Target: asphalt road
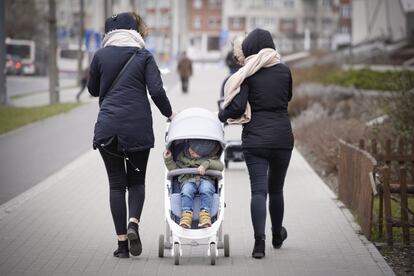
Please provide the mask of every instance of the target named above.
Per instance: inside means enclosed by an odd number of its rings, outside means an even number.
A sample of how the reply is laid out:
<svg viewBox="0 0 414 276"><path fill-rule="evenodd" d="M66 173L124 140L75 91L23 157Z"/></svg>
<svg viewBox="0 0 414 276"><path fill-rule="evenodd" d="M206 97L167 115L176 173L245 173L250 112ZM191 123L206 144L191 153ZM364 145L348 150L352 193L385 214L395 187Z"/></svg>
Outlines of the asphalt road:
<svg viewBox="0 0 414 276"><path fill-rule="evenodd" d="M97 99L92 101L70 112L58 115L49 119L32 124L4 135L0 136L0 204L2 204L37 184L75 159L92 148L92 141L94 125L96 120L98 109ZM165 87L169 90L177 84L178 78L175 73L170 73L163 76ZM74 88L64 92L67 94L73 94L70 99L74 99L78 88ZM40 89L42 86L36 86L37 82L33 82L32 89ZM24 87L26 83L19 86Z"/></svg>
<svg viewBox="0 0 414 276"><path fill-rule="evenodd" d="M31 94L36 93L47 92L49 88L48 76L7 76L6 82L7 88L7 93L9 97L19 96ZM76 79L73 75L72 77L68 76L60 76L60 87L68 87L76 85Z"/></svg>

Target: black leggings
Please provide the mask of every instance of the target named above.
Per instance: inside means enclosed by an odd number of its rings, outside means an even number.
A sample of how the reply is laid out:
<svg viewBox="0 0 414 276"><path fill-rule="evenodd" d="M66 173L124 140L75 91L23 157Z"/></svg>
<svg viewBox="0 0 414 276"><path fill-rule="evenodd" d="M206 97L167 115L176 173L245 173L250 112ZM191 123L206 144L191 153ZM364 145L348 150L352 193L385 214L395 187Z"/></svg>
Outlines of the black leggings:
<svg viewBox="0 0 414 276"><path fill-rule="evenodd" d="M272 229L273 233L280 233L284 214L284 205L283 190L284 182L291 156L291 150L255 148L248 148L244 150L244 156L249 172L251 187L251 217L253 225L255 239L265 239L266 206L267 194L269 194L269 211L271 219Z"/></svg>
<svg viewBox="0 0 414 276"><path fill-rule="evenodd" d="M128 200L129 218L135 218L140 219L145 198L145 180L146 168L150 150L139 151L135 152L119 152L117 149L117 144L116 139L111 144L99 149L107 171L109 181L110 193L110 207L117 235L123 235L127 233L127 229L126 225L127 221L127 212L125 196L126 190L128 188ZM129 161L117 156L113 155L128 156ZM135 170L134 167L138 168L139 172ZM130 164L131 161L133 165Z"/></svg>

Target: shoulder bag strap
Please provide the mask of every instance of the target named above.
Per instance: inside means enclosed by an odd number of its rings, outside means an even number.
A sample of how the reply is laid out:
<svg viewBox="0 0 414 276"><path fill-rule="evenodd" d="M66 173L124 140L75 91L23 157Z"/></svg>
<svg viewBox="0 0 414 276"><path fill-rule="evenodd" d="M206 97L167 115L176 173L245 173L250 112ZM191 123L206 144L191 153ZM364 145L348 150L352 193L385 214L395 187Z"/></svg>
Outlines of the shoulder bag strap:
<svg viewBox="0 0 414 276"><path fill-rule="evenodd" d="M135 56L137 54L138 50L136 50L125 64L121 70L118 74L114 81L112 83L109 89L102 95L101 96L102 100L104 98L106 94L107 94L111 91L122 75Z"/></svg>

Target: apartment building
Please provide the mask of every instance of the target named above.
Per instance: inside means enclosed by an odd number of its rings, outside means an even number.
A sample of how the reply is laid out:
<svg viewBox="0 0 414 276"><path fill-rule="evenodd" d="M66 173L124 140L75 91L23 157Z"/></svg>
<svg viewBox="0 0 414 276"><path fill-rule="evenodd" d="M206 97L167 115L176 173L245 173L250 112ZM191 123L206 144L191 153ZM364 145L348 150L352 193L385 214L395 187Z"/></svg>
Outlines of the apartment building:
<svg viewBox="0 0 414 276"><path fill-rule="evenodd" d="M187 42L182 49L187 48L187 50L189 57L195 60L218 60L221 56L220 48L221 49L220 39L222 20L222 0L186 0L186 12L187 16L186 23L185 32L187 32L186 38Z"/></svg>
<svg viewBox="0 0 414 276"><path fill-rule="evenodd" d="M274 38L278 49L285 52L292 52L305 48L305 34L309 34L311 48L330 48L333 35L337 32L339 16L338 10L339 0L228 0L224 2L223 13L223 29L228 31L229 42L234 36L248 32L255 28L262 28L271 32Z"/></svg>
<svg viewBox="0 0 414 276"><path fill-rule="evenodd" d="M146 48L152 52L157 58L159 62L168 62L171 58L171 54L173 51L173 22L175 14L173 12L175 1L169 0L146 0L146 1L137 1L137 11L143 18L149 29L150 35L146 41Z"/></svg>

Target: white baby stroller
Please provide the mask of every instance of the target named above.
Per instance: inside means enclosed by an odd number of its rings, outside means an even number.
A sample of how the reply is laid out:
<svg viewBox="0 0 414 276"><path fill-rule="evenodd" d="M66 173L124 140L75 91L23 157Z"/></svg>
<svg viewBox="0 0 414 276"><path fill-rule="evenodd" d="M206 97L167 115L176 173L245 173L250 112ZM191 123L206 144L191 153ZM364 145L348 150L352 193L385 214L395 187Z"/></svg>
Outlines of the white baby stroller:
<svg viewBox="0 0 414 276"><path fill-rule="evenodd" d="M175 265L179 264L182 253L182 246L187 245L194 246L207 245L207 254L210 258L211 265L215 265L218 254L218 249L224 249L224 256L229 257L229 235L223 235L222 226L224 215L225 202L224 201L224 180L223 173L219 171L207 170L205 175L215 176L217 179L215 184L216 190L210 212L212 223L211 227L205 228L197 228L200 205L200 200L198 196L195 197L193 203L193 221L191 229L186 229L179 226L179 222L181 215L181 207L180 184L177 179L178 176L184 174L198 174L197 168L185 168L170 171L166 170L165 199L166 235L159 235L159 249L158 253L159 257L164 257L164 249L171 249L171 255L173 256ZM174 160L183 149L187 139L205 139L217 141L220 146L219 154L223 163L222 152L224 148L224 134L223 127L216 115L206 109L198 108L190 108L184 110L177 114L167 128L166 137L166 146L172 153Z"/></svg>

